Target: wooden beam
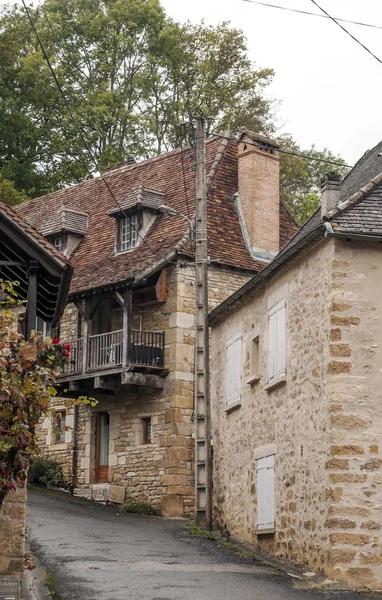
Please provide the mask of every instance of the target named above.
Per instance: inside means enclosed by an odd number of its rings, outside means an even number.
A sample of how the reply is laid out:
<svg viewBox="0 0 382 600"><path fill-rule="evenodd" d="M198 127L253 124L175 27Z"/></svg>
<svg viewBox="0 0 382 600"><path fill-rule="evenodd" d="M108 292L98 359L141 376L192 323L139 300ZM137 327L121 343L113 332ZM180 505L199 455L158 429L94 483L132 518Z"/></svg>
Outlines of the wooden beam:
<svg viewBox="0 0 382 600"><path fill-rule="evenodd" d="M131 338L132 318L132 290L133 289L129 288L124 291L123 298L123 322L122 345L122 366L124 370L129 363L130 351Z"/></svg>
<svg viewBox="0 0 382 600"><path fill-rule="evenodd" d="M167 300L168 273L168 269L163 269L156 284L155 288L157 301L160 302L166 302Z"/></svg>
<svg viewBox="0 0 382 600"><path fill-rule="evenodd" d="M133 372L129 371L126 371L121 373L121 385L132 385L145 387L157 389L164 389L164 379L156 375Z"/></svg>
<svg viewBox="0 0 382 600"><path fill-rule="evenodd" d="M37 277L39 265L38 261L30 261L28 273L29 278L28 281L27 310L26 308L26 339L29 340L30 339L31 331L36 328L37 306L37 286L38 284Z"/></svg>

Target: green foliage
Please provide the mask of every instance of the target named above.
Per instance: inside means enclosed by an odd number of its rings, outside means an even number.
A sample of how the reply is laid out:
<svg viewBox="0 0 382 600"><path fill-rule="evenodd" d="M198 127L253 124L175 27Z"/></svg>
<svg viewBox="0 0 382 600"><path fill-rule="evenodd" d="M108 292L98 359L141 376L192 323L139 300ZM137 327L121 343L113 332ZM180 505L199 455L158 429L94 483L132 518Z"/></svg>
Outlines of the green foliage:
<svg viewBox="0 0 382 600"><path fill-rule="evenodd" d="M140 502L136 500L131 499L124 504L122 511L126 512L139 514L141 515L145 515L158 516L160 512L148 503L144 502Z"/></svg>
<svg viewBox="0 0 382 600"><path fill-rule="evenodd" d="M45 0L30 10L40 36L73 112L101 168L117 164L130 156L145 158L180 145L178 122L189 119L190 110L200 107L210 118L207 135L230 124L234 130L245 125L265 133L273 131L271 120L272 102L262 94L272 79L273 72L268 69L256 70L248 58L246 41L242 32L224 23L216 27L176 23L167 17L158 0ZM0 23L0 170L2 178L14 183L16 191L34 197L72 183L79 182L94 173L94 167L70 118L42 55L23 9L15 5L4 10ZM13 194L9 203L15 203L19 199Z"/></svg>
<svg viewBox="0 0 382 600"><path fill-rule="evenodd" d="M346 167L332 165L318 161L305 159L299 156L284 154L280 154L280 183L281 199L296 221L300 225L306 221L320 205L320 181L329 171L337 173L343 177L349 171ZM308 150L302 150L290 135L279 136L280 147L290 151L297 152L316 158L346 164L342 158L333 154L326 148L322 151L317 150L314 145Z"/></svg>
<svg viewBox="0 0 382 600"><path fill-rule="evenodd" d="M26 478L31 459L39 453L35 432L37 424L42 416L52 413L51 402L56 394L54 385L60 368L69 360L70 353L65 345L61 345L59 340L41 339L40 333L34 332L28 342L17 330L17 320L14 309L19 303L15 289L15 284L0 280L0 454L0 509L9 490L15 489L16 484L23 485ZM97 402L93 399L86 399L92 406Z"/></svg>
<svg viewBox="0 0 382 600"><path fill-rule="evenodd" d="M38 457L32 460L28 473L28 479L29 483L50 488L65 488L67 485L65 481L61 465L59 465L56 461L46 458Z"/></svg>
<svg viewBox="0 0 382 600"><path fill-rule="evenodd" d="M189 534L195 537L202 539L206 539L214 541L218 540L218 535L216 532L208 530L202 527L198 526L193 523L186 523L183 527Z"/></svg>

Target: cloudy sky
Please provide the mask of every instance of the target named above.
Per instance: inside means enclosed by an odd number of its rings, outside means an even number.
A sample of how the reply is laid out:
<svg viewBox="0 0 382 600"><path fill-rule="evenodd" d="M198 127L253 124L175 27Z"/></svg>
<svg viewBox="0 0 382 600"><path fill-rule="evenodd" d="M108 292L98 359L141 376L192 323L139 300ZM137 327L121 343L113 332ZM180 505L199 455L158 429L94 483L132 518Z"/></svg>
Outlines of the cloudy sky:
<svg viewBox="0 0 382 600"><path fill-rule="evenodd" d="M272 67L276 73L270 92L272 96L282 101L279 113L279 119L284 131L292 133L304 149L315 143L318 148L327 147L343 156L349 164L353 164L364 152L382 139L381 99L382 85L382 64L370 55L330 20L292 13L251 3L245 0L161 0L169 15L180 21L188 20L213 24L223 21L230 21L233 26L243 29L248 41L250 57L259 67ZM319 4L334 16L379 25L381 30L347 24L343 25L382 60L382 0L317 0ZM282 6L320 13L311 0L263 0ZM5 4L5 0L0 0L0 7ZM12 0L18 3L22 0Z"/></svg>
<svg viewBox="0 0 382 600"><path fill-rule="evenodd" d="M230 21L233 26L243 29L247 38L251 58L258 66L274 68L276 74L271 89L271 94L282 101L279 116L285 131L291 132L305 149L314 143L320 148L326 147L342 155L351 165L369 148L382 139L382 64L378 62L330 20L297 14L257 5L241 0L162 0L162 4L174 19L216 24L222 21ZM345 24L346 28L382 60L382 0L317 0L332 16L379 25L381 30ZM314 12L319 12L311 0L263 0L272 4Z"/></svg>

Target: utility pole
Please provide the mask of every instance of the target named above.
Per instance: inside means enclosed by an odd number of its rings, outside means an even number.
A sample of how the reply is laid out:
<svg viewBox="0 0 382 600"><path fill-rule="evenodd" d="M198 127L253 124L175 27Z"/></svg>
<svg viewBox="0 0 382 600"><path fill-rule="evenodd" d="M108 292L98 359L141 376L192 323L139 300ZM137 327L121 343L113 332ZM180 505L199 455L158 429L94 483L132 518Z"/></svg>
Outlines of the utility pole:
<svg viewBox="0 0 382 600"><path fill-rule="evenodd" d="M207 201L206 178L205 145L205 116L201 113L196 118L197 125L196 144L196 197L195 252L196 284L195 296L196 304L195 351L195 405L196 429L195 452L195 475L196 523L200 525L205 525L208 529L212 529L212 467L211 434L210 384L209 361L208 293L208 259L207 236Z"/></svg>

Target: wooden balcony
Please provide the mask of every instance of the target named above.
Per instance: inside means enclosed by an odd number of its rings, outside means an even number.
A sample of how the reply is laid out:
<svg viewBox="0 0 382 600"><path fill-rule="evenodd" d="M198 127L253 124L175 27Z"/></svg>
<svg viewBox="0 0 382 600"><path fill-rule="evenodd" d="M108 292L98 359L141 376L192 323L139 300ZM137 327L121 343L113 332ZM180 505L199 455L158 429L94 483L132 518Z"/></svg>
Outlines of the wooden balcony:
<svg viewBox="0 0 382 600"><path fill-rule="evenodd" d="M71 345L69 364L65 366L62 373L58 378L59 383L94 379L93 387L105 387L100 385L105 382L105 376L120 375L119 380L122 385L145 385L149 387L164 387L155 378L166 374L164 361L165 333L136 330L130 330L130 337L121 330L110 332L88 336L87 341L83 338L65 342Z"/></svg>

